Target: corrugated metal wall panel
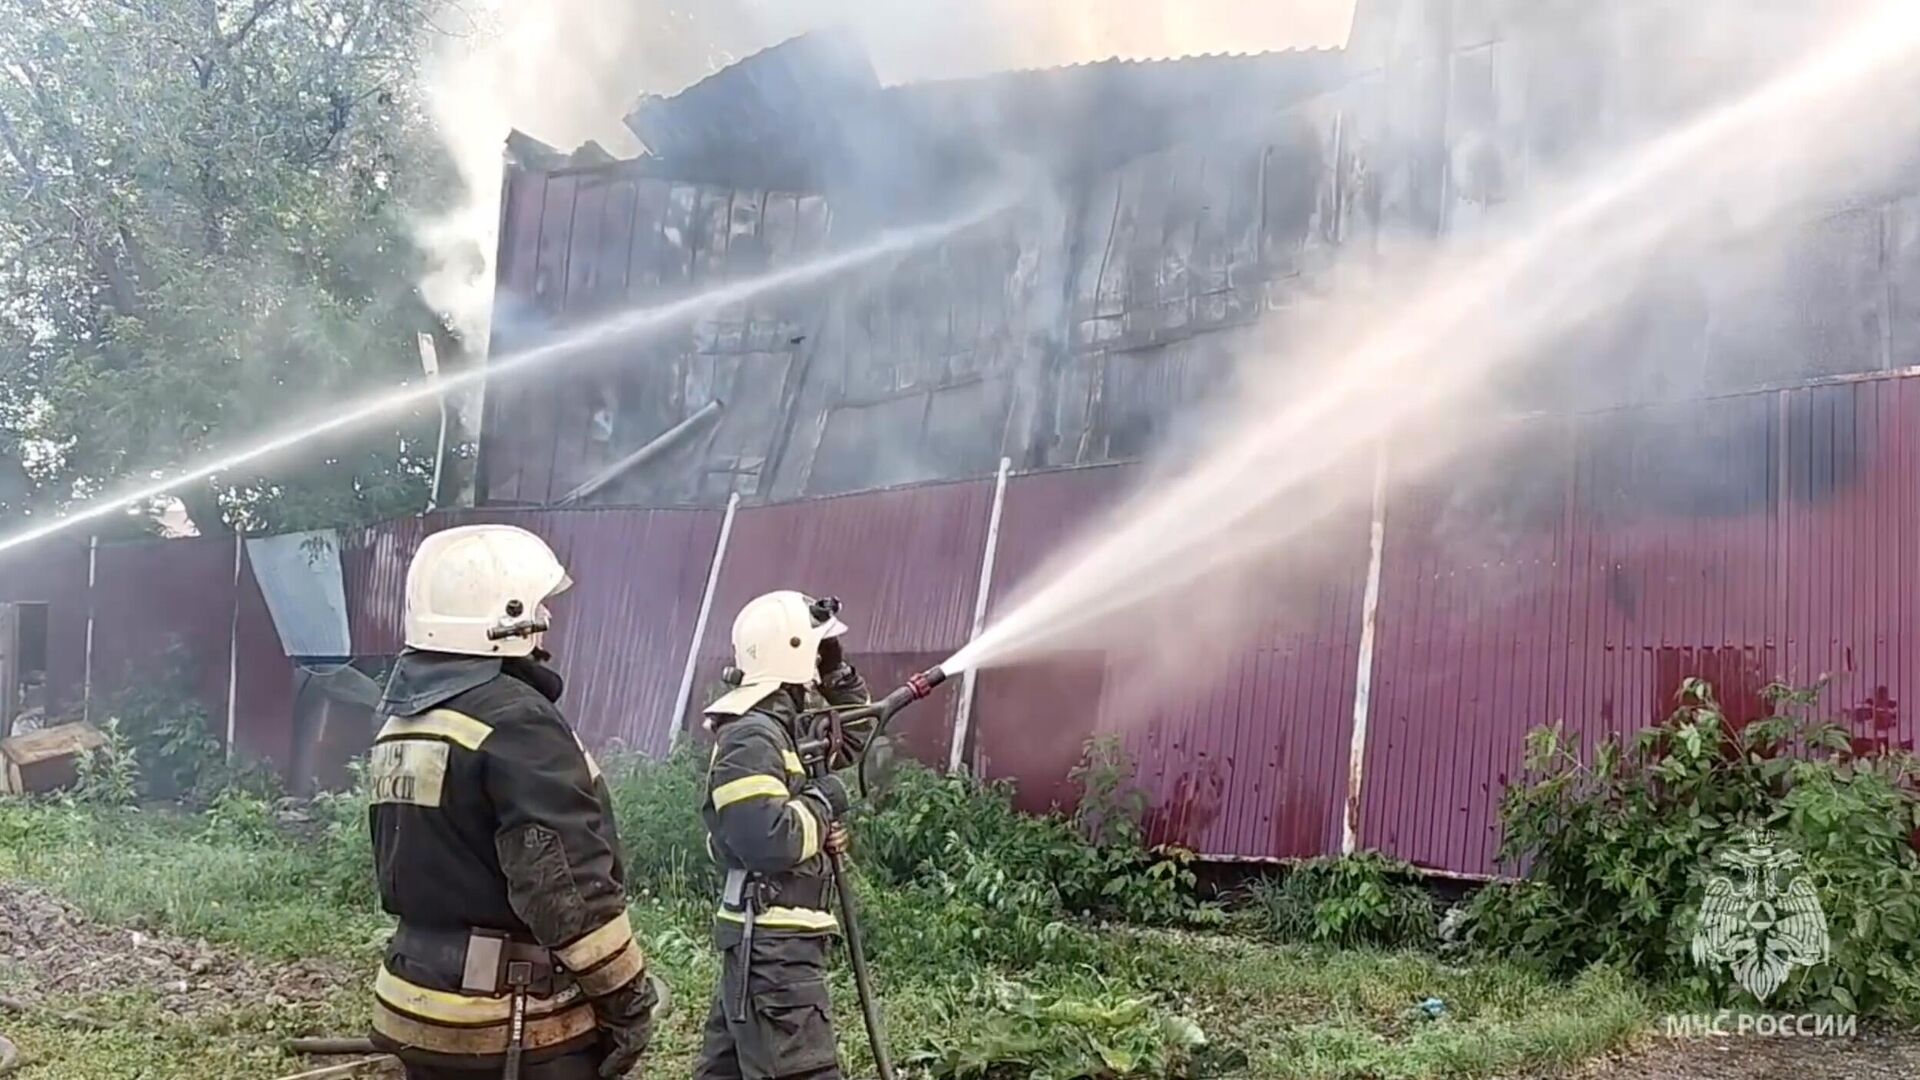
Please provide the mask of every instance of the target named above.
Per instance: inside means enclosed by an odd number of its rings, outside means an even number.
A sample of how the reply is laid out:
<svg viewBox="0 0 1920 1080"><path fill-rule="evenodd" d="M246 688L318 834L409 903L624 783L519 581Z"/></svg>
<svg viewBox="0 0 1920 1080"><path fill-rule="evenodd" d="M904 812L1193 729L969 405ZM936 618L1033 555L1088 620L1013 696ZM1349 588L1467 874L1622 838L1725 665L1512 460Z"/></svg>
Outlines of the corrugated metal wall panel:
<svg viewBox="0 0 1920 1080"><path fill-rule="evenodd" d="M985 775L1018 779L1021 805L1037 810L1072 804L1076 794L1065 777L1095 734L1118 734L1137 764L1137 781L1150 797L1149 838L1221 857L1311 856L1339 849L1360 609L1366 570L1366 521L1351 517L1333 526L1347 554L1299 574L1262 581L1259 620L1246 644L1229 656L1209 655L1206 641L1193 641L1192 665L1220 661L1198 687L1184 689L1158 705L1101 655L1083 654L982 672L974 712L977 762ZM996 614L1016 600L1019 584L1127 490L1138 472L1122 467L1020 476L1009 482L990 606Z"/></svg>
<svg viewBox="0 0 1920 1080"><path fill-rule="evenodd" d="M233 688L235 752L250 760L263 760L284 771L293 759L294 707L293 661L289 656L251 562L251 544L240 579L233 642L233 670L238 674ZM223 706L216 728L225 733L225 711Z"/></svg>
<svg viewBox="0 0 1920 1080"><path fill-rule="evenodd" d="M357 656L380 656L397 654L402 646L401 622L404 608L406 566L422 538L444 515L395 519L344 536L341 557L353 653Z"/></svg>
<svg viewBox="0 0 1920 1080"><path fill-rule="evenodd" d="M225 732L230 647L234 609L236 541L229 536L99 545L92 601L95 612L93 690L96 716L102 716L116 694L146 671L175 639L184 647L196 674L201 700L216 731Z"/></svg>
<svg viewBox="0 0 1920 1080"><path fill-rule="evenodd" d="M1912 745L1915 725L1900 704L1920 681L1912 651L1915 573L1908 539L1920 525L1912 431L1920 424L1920 380L1893 378L1536 423L1486 505L1449 483L1392 490L1362 820L1362 841L1419 864L1463 873L1495 870L1500 792L1520 768L1525 732L1541 723L1563 722L1588 749L1607 735L1632 733L1666 716L1682 679L1697 675L1715 682L1729 716L1738 723L1765 714L1761 690L1776 678L1803 685L1832 676L1823 707L1850 724L1861 747Z"/></svg>
<svg viewBox="0 0 1920 1080"><path fill-rule="evenodd" d="M654 755L665 754L670 739L672 706L690 647L692 631L720 524L719 512L676 510L580 510L530 513L461 515L460 523L500 519L527 528L547 539L568 569L576 585L552 602L555 624L550 646L557 668L566 679L565 712L586 740L599 745L616 739L630 749Z"/></svg>
<svg viewBox="0 0 1920 1080"><path fill-rule="evenodd" d="M86 661L86 637L88 548L85 540L53 538L0 554L0 602L47 604L47 689L48 715L58 715L65 707L77 709L81 701Z"/></svg>
<svg viewBox="0 0 1920 1080"><path fill-rule="evenodd" d="M980 672L971 717L974 765L982 776L1015 781L1019 806L1036 812L1074 803L1075 794L1066 777L1096 730L1106 679L1106 659L1097 653L1074 653L1032 663ZM1054 551L1126 492L1137 471L1123 467L1102 467L1033 474L1008 480L989 599L989 624L1017 601L1017 591Z"/></svg>
<svg viewBox="0 0 1920 1080"><path fill-rule="evenodd" d="M425 534L454 525L487 522L514 524L537 533L551 545L577 584L552 603L556 623L549 646L568 685L563 707L584 738L598 745L616 739L633 749L658 755L667 749L672 708L721 519L719 511L586 509L541 511L498 509L441 513L396 521L366 529L343 554L356 655L382 655L400 651L406 565Z"/></svg>
<svg viewBox="0 0 1920 1080"><path fill-rule="evenodd" d="M896 489L814 501L741 508L737 514L701 652L702 663L693 706L695 710L718 691L717 672L730 660L730 631L733 618L747 601L764 592L786 588L840 597L845 605L846 649L877 694L892 689L909 675L946 659L966 641L971 622L993 493L992 482L967 482ZM926 761L945 760L955 696L946 693L901 715L894 729L910 752Z"/></svg>

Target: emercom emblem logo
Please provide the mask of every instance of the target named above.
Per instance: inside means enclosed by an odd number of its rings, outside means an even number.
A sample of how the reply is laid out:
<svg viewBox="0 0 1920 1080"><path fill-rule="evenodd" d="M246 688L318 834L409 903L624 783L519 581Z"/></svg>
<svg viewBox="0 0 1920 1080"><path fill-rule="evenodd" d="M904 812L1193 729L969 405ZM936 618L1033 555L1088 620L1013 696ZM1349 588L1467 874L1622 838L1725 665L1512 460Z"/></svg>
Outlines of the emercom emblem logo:
<svg viewBox="0 0 1920 1080"><path fill-rule="evenodd" d="M1695 963L1713 970L1728 969L1737 984L1763 1003L1786 982L1794 970L1824 963L1831 953L1828 926L1816 890L1804 870L1801 857L1764 831L1748 832L1714 857L1691 948Z"/></svg>

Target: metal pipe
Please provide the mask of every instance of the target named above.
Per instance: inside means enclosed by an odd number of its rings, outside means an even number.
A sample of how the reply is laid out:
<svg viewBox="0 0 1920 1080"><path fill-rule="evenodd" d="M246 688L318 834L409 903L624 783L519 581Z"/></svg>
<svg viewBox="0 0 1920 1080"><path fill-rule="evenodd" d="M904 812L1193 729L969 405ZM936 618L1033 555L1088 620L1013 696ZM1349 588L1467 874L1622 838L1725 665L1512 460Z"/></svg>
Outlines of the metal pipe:
<svg viewBox="0 0 1920 1080"><path fill-rule="evenodd" d="M567 505L588 497L632 469L650 460L671 447L693 430L718 414L724 406L722 401L715 399L687 418L661 434L634 452L615 462L569 492L558 501L558 505Z"/></svg>
<svg viewBox="0 0 1920 1080"><path fill-rule="evenodd" d="M82 717L83 721L91 723L92 719L91 709L92 699L95 628L95 588L99 542L96 534L90 537L88 554L87 611L84 652Z"/></svg>
<svg viewBox="0 0 1920 1080"><path fill-rule="evenodd" d="M669 750L677 746L690 699L701 647L740 498L739 492L735 492L730 496L712 558L696 621L673 712L670 717Z"/></svg>
<svg viewBox="0 0 1920 1080"><path fill-rule="evenodd" d="M439 413L439 430L429 493L425 511L430 512L437 508L440 492L448 426L448 405L445 394L436 396ZM431 334L422 332L415 335L424 373L429 380L436 379L439 372L437 350Z"/></svg>
<svg viewBox="0 0 1920 1080"><path fill-rule="evenodd" d="M244 534L236 530L233 581L233 604L230 627L225 753L224 759L230 763L234 758L234 746L237 735L237 644L241 597L240 587L245 548Z"/></svg>
<svg viewBox="0 0 1920 1080"><path fill-rule="evenodd" d="M999 463L968 642L978 638L984 629L997 553L1005 497L1012 460L1004 456ZM957 706L949 756L949 770L955 772L961 769L970 732L971 716L977 680L977 668L969 668L963 675L962 688Z"/></svg>
<svg viewBox="0 0 1920 1080"><path fill-rule="evenodd" d="M1376 450L1370 533L1370 558L1363 601L1361 628L1357 649L1356 682L1353 702L1347 790L1342 843L1342 853L1351 854L1357 850L1364 764L1367 742L1385 539L1387 451L1383 442Z"/></svg>

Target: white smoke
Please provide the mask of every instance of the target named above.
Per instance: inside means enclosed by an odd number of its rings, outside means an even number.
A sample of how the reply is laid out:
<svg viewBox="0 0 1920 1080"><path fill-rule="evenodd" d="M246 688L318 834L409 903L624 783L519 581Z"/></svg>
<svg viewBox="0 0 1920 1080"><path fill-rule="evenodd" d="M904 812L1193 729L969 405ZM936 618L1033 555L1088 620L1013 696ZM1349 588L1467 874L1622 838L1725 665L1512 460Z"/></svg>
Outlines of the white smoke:
<svg viewBox="0 0 1920 1080"><path fill-rule="evenodd" d="M744 56L805 32L834 28L852 33L867 49L880 80L890 83L983 74L1009 68L1056 66L1117 56L1134 58L1340 45L1351 23L1354 0L1058 0L1038 4L1022 0L496 0L447 0L435 20L442 31L422 77L430 111L466 191L453 213L420 223L419 234L435 265L421 286L427 302L448 316L474 353L486 348L505 138L515 128L564 151L591 139L619 157L642 151L620 122L635 100L644 93L671 94Z"/></svg>

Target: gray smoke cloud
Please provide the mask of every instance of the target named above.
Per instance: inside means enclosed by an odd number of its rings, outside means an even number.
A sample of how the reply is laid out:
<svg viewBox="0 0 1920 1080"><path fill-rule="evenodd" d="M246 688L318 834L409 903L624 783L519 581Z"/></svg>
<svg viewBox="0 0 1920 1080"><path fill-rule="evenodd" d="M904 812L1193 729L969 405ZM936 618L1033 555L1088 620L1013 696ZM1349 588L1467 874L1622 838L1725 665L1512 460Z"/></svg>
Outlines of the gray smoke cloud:
<svg viewBox="0 0 1920 1080"><path fill-rule="evenodd" d="M420 238L435 260L422 292L475 345L486 341L497 235L503 142L515 128L566 151L591 139L620 157L643 150L620 120L641 94L670 94L747 55L811 30L848 31L867 50L879 79L891 83L976 75L1012 68L1066 65L1117 56L1136 58L1337 45L1345 40L1355 0L1060 0L1040 5L1014 0L901 0L891 3L832 0L448 0L436 20L445 32L422 76L434 118L466 191L456 211L420 224Z"/></svg>

